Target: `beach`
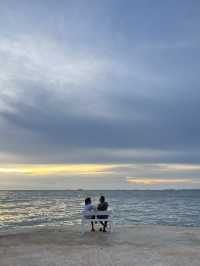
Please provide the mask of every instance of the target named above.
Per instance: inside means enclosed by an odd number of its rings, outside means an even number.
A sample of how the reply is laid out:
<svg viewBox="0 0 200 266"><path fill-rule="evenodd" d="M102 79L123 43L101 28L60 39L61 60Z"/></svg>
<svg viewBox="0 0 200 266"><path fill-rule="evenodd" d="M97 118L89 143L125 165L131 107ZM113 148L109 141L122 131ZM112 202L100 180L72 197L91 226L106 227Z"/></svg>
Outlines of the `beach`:
<svg viewBox="0 0 200 266"><path fill-rule="evenodd" d="M169 265L178 266L199 266L200 258L200 228L151 225L137 225L126 227L114 227L113 233L94 232L87 232L82 236L80 233L80 226L74 226L48 227L35 229L5 230L0 232L0 266L54 266L58 266L86 265L90 266L99 265L111 265L160 266L165 266Z"/></svg>

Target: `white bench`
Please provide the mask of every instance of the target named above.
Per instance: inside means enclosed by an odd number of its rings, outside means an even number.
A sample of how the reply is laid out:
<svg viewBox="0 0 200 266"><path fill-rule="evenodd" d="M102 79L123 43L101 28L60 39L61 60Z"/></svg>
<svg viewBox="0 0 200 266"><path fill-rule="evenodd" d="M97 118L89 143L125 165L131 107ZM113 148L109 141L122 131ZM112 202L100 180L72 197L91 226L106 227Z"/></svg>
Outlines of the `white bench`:
<svg viewBox="0 0 200 266"><path fill-rule="evenodd" d="M87 224L91 224L91 222L108 222L108 227L110 232L112 232L113 228L112 214L112 210L105 211L101 211L93 210L91 211L84 211L82 212L81 229L82 235L85 231L85 225ZM97 218L101 216L107 216L107 218Z"/></svg>

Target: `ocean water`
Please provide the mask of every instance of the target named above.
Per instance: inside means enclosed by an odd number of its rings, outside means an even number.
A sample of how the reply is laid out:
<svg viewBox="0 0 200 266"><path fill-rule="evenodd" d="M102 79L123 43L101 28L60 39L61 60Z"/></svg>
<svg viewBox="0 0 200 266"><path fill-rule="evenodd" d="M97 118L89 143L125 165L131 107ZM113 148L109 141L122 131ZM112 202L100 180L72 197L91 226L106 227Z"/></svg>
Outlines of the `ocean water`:
<svg viewBox="0 0 200 266"><path fill-rule="evenodd" d="M35 227L40 227L50 225L54 226L80 224L81 220L81 212L83 208L85 197L89 196L93 199L93 203L97 204L100 195L104 195L109 203L114 215L113 219L115 224L122 225L147 224L172 225L181 226L191 226L200 227L200 190L180 190L152 191L148 190L144 191L97 191L93 190L91 191L0 191L0 230L12 228Z"/></svg>

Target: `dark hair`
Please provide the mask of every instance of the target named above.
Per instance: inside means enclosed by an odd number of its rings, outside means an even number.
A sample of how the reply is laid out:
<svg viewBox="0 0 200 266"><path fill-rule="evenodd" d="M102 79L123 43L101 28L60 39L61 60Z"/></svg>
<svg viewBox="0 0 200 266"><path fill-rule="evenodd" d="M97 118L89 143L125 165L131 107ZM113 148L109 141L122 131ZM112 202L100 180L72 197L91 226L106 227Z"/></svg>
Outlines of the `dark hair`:
<svg viewBox="0 0 200 266"><path fill-rule="evenodd" d="M91 203L91 198L89 197L88 196L85 200L85 205L87 205Z"/></svg>
<svg viewBox="0 0 200 266"><path fill-rule="evenodd" d="M101 196L99 200L100 200L100 202L104 203L105 201L105 197L103 196Z"/></svg>

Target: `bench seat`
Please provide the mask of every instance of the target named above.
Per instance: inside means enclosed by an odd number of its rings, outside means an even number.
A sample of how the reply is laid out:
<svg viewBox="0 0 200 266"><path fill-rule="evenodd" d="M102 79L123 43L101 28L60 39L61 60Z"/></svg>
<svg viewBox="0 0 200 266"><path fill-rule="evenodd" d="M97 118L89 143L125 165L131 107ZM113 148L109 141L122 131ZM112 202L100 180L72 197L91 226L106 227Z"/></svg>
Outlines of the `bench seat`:
<svg viewBox="0 0 200 266"><path fill-rule="evenodd" d="M84 211L82 212L81 229L82 235L85 231L85 225L92 222L108 222L108 227L110 232L111 231L113 230L112 211L113 210L103 211L94 210L90 211ZM101 217L107 217L105 218L99 218Z"/></svg>

